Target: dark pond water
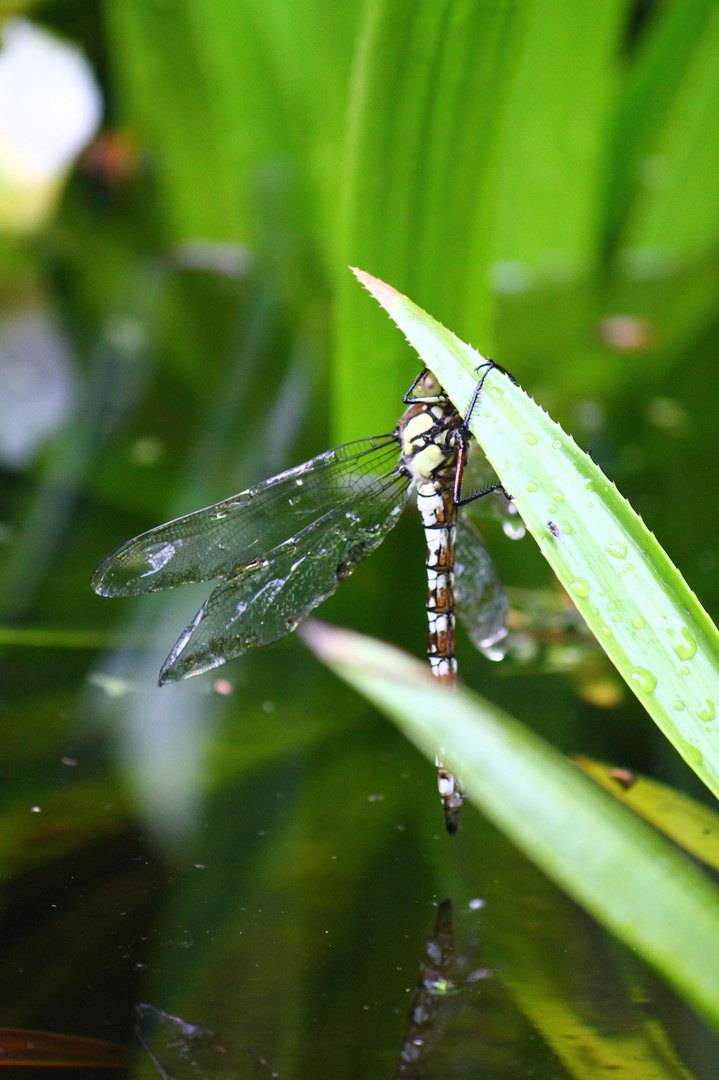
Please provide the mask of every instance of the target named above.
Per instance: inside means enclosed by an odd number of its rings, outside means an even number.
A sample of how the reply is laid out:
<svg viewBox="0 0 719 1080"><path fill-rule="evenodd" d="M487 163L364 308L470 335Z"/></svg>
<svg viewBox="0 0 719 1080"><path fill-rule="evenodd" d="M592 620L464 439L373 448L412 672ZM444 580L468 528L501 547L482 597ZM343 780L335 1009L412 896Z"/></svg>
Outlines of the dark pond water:
<svg viewBox="0 0 719 1080"><path fill-rule="evenodd" d="M2 891L0 902L0 1026L106 1039L134 1048L135 1069L183 1080L204 1077L429 1077L556 1078L607 1075L678 1077L715 1075L717 1040L657 978L561 894L469 805L454 839L444 833L432 766L291 639L212 674L160 690L153 684L163 649L105 651L7 648L2 658ZM187 596L179 623L176 597L152 597L133 616L132 634L151 637L154 617L180 625L195 601ZM565 692L550 678L544 689L555 706ZM498 679L489 663L478 662L490 689ZM536 694L537 680L520 676L526 694ZM377 588L370 574L359 590Z"/></svg>

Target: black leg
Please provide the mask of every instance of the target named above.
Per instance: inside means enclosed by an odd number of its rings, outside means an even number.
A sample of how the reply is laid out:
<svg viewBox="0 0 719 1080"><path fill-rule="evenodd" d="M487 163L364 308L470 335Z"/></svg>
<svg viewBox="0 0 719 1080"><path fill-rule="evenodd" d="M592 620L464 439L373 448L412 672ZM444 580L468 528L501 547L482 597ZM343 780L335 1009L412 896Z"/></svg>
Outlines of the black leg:
<svg viewBox="0 0 719 1080"><path fill-rule="evenodd" d="M414 380L406 392L403 396L403 403L408 404L413 400L410 395L414 389L427 372L428 368L425 367Z"/></svg>
<svg viewBox="0 0 719 1080"><path fill-rule="evenodd" d="M467 457L469 441L473 438L468 426L473 412L482 390L485 379L491 370L495 368L508 377L515 385L517 380L504 368L489 357L485 362L477 367L474 371L479 372L486 369L477 383L467 411L461 425L456 434L459 447L458 459L454 485L453 498L455 505L462 506L494 492L501 491L507 500L512 501L512 495L508 493L501 483L495 484L464 498L461 497L461 487L465 463Z"/></svg>
<svg viewBox="0 0 719 1080"><path fill-rule="evenodd" d="M453 492L453 501L456 506L461 506L465 505L494 492L501 491L507 500L511 501L512 497L499 482L463 498L461 492L462 480L469 447L468 433L463 428L459 428L456 433L458 444L458 453Z"/></svg>
<svg viewBox="0 0 719 1080"><path fill-rule="evenodd" d="M469 496L455 500L456 506L463 506L487 495L496 492L501 492L508 501L512 501L513 496L507 492L503 485L499 482Z"/></svg>
<svg viewBox="0 0 719 1080"><path fill-rule="evenodd" d="M475 370L475 374L485 369L481 377L478 381L463 421L463 428L467 428L478 399L482 391L485 379L492 369L496 369L509 378L512 383L516 384L516 380L513 375L500 365L489 358L484 363L479 365Z"/></svg>

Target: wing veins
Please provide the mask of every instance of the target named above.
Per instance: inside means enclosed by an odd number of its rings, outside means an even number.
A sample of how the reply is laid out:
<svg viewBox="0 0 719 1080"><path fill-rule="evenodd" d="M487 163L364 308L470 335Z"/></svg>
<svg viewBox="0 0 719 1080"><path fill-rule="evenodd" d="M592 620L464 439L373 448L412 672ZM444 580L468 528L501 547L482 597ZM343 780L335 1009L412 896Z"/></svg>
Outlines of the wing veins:
<svg viewBox="0 0 719 1080"><path fill-rule="evenodd" d="M145 532L116 550L98 567L93 578L93 588L104 595L136 595L232 574L244 565L249 565L283 542L296 525L304 527L316 516L321 516L346 484L351 498L363 485L372 483L378 473L398 457L397 442L392 434L344 444L223 501ZM288 503L293 492L296 500L293 514L284 517L276 514L277 508Z"/></svg>
<svg viewBox="0 0 719 1080"><path fill-rule="evenodd" d="M297 536L279 545L266 555L264 563L242 569L236 574L217 585L195 618L182 633L160 672L160 683L172 681L208 670L240 655L253 645L264 645L284 637L315 607L330 595L363 557L376 547L395 523L404 506L410 478L398 469L374 481L374 490L358 507L360 513L348 528L338 529L347 520L347 500L304 528Z"/></svg>

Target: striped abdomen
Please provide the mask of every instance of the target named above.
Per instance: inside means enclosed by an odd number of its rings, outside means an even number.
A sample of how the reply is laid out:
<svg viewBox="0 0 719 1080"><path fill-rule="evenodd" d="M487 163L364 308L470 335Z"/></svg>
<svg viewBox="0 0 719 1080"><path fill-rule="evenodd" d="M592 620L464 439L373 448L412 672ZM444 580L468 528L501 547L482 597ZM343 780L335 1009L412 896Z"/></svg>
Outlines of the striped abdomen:
<svg viewBox="0 0 719 1080"><path fill-rule="evenodd" d="M456 685L454 591L454 547L457 510L453 496L459 451L456 431L463 421L435 381L436 394L410 406L400 419L398 430L402 443L402 465L415 479L418 508L422 517L427 544L427 576L428 655L433 674L454 689ZM464 796L462 785L445 760L444 751L441 747L437 754L438 786L444 809L446 828L451 833L456 832L458 815Z"/></svg>
<svg viewBox="0 0 719 1080"><path fill-rule="evenodd" d="M423 521L427 547L426 563L428 584L426 605L428 621L428 655L433 674L452 686L456 683L454 592L454 558L455 526L457 510L452 497L452 492L445 487L438 490L432 481L417 486L417 505Z"/></svg>

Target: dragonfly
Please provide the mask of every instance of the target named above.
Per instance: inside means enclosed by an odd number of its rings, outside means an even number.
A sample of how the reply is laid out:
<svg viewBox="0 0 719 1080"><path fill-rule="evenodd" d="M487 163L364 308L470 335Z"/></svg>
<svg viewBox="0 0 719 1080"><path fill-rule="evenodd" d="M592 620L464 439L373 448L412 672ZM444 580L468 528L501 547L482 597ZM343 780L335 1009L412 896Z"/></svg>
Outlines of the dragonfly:
<svg viewBox="0 0 719 1080"><path fill-rule="evenodd" d="M489 370L500 367L489 359L479 380L465 421L429 369L422 370L402 399L406 407L393 432L343 444L221 502L154 528L123 544L99 565L91 581L96 593L109 597L135 596L190 583L220 580L205 603L182 633L159 671L159 686L209 671L254 647L281 640L338 587L393 528L414 489L426 536L428 655L433 674L450 688L456 686L455 609L460 615L474 645L494 658L506 633L507 604L496 573L475 526L457 510L465 504L493 492L507 493L496 481L463 498L461 490L471 437L467 424ZM448 831L454 834L464 795L462 782L438 753L438 784Z"/></svg>

